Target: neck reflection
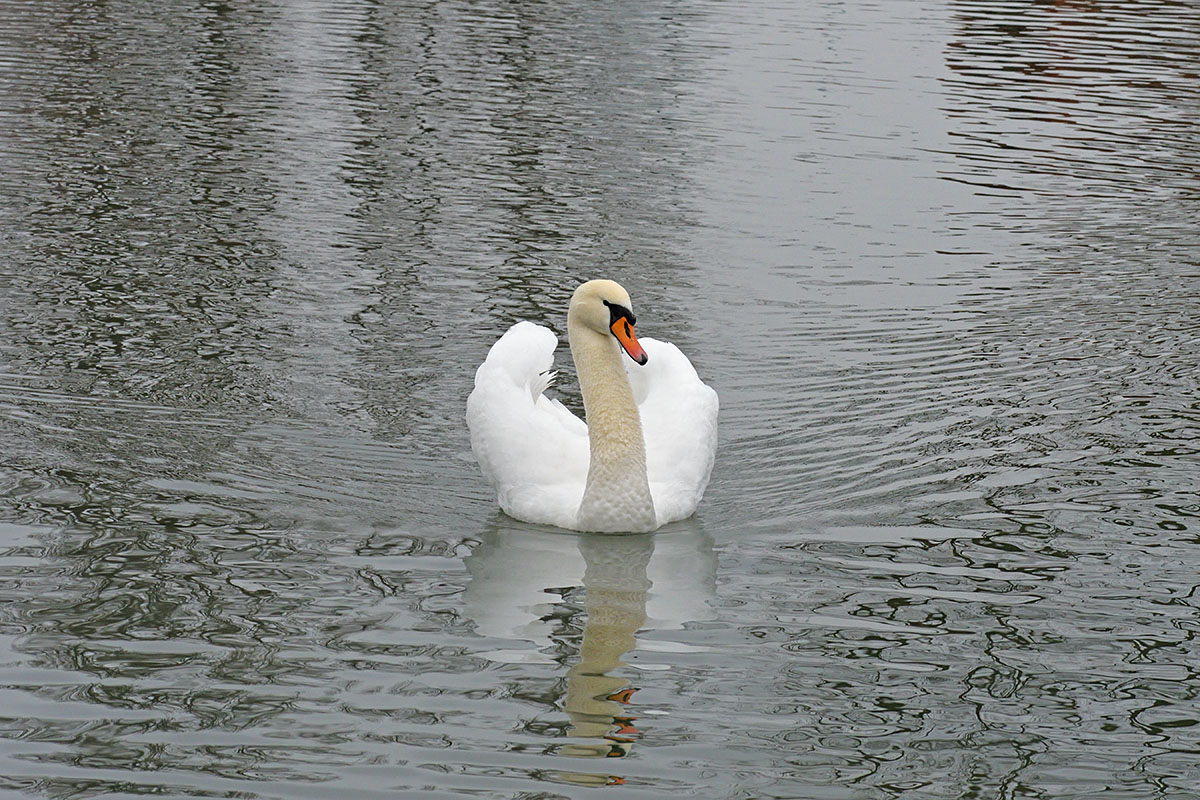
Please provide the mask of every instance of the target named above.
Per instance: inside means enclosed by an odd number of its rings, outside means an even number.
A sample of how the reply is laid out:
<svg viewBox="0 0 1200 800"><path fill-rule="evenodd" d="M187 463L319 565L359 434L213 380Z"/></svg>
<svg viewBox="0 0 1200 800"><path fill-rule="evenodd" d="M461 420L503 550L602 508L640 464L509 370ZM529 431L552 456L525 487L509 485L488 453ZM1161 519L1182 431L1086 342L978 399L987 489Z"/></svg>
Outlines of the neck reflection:
<svg viewBox="0 0 1200 800"><path fill-rule="evenodd" d="M636 633L646 621L646 609L652 582L647 575L647 568L654 551L654 538L648 535L612 537L592 535L581 537L579 547L586 565L584 577L586 619L579 651L580 661L568 670L564 709L572 722L567 735L591 741L565 745L558 751L564 755L583 757L620 757L626 754L640 733L634 726L635 717L627 708L636 689L627 678L608 674L625 665L621 658L636 648Z"/></svg>

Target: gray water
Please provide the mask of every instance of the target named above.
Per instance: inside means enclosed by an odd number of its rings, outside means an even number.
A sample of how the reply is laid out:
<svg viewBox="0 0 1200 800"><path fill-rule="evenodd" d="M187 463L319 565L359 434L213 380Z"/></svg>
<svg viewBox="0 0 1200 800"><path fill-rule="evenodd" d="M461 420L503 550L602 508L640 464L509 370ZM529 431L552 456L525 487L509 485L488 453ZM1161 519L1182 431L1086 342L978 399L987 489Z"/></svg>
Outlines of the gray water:
<svg viewBox="0 0 1200 800"><path fill-rule="evenodd" d="M442 798L1097 798L1200 798L1200 341L1200 6L1165 0L790 2L170 2L11 0L0 4L0 793L13 797ZM494 339L518 318L563 330L566 300L581 279L618 278L633 295L642 334L677 342L722 397L721 441L712 482L697 517L648 536L574 536L502 517L472 460L462 412L475 368ZM560 392L578 409L568 368Z"/></svg>

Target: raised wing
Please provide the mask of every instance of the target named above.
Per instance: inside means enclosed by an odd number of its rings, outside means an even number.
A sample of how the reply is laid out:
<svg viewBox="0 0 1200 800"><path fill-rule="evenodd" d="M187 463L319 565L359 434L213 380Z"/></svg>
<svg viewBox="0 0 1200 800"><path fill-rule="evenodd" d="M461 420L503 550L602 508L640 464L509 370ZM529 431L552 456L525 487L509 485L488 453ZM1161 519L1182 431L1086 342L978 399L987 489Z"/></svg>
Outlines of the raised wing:
<svg viewBox="0 0 1200 800"><path fill-rule="evenodd" d="M624 359L641 417L647 452L647 470L658 522L662 524L689 516L694 512L708 483L715 455L717 440L718 399L715 391L701 381L690 361L675 345L650 338L640 338L649 358L646 366L640 366L628 359Z"/></svg>
<svg viewBox="0 0 1200 800"><path fill-rule="evenodd" d="M524 320L512 326L492 347L486 359L476 372L475 387L467 402L467 422L471 432L472 447L484 474L496 489L500 506L507 514L531 521L571 528L581 499L587 473L589 452L586 425L557 401L545 397L543 392L553 379L553 353L558 340L549 329Z"/></svg>

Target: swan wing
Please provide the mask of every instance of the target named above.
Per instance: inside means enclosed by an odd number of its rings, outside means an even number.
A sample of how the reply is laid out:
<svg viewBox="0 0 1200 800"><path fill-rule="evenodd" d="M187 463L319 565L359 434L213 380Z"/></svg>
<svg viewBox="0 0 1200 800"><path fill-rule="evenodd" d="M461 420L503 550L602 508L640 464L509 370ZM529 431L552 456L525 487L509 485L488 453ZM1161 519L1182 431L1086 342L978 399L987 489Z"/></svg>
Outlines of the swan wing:
<svg viewBox="0 0 1200 800"><path fill-rule="evenodd" d="M690 516L695 510L708 483L715 455L717 436L718 399L715 391L701 381L689 359L673 344L646 337L639 340L648 354L647 365L641 366L628 359L624 360L640 415L646 444L647 470L658 523L663 524Z"/></svg>
<svg viewBox="0 0 1200 800"><path fill-rule="evenodd" d="M467 401L467 419L473 451L487 480L495 487L501 508L509 515L526 521L568 527L574 524L586 480L589 451L586 424L558 402L542 394L553 380L553 354L558 339L549 329L526 321L516 323L494 344L476 373L474 388Z"/></svg>

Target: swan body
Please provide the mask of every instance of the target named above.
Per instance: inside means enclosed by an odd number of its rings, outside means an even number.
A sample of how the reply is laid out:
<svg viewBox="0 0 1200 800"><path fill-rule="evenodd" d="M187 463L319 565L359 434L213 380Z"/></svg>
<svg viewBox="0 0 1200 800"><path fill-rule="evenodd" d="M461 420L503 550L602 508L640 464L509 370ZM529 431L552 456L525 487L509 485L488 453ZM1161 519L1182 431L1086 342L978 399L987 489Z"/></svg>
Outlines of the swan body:
<svg viewBox="0 0 1200 800"><path fill-rule="evenodd" d="M516 323L494 344L476 374L475 385L466 405L473 451L487 480L495 487L502 511L517 519L581 531L644 532L693 514L708 483L715 454L718 406L717 394L701 381L687 357L674 344L634 336L632 308L626 291L613 281L590 281L577 288L568 311L568 335L584 402L587 423L544 393L553 380L553 355L558 339L549 329L526 321Z"/></svg>

